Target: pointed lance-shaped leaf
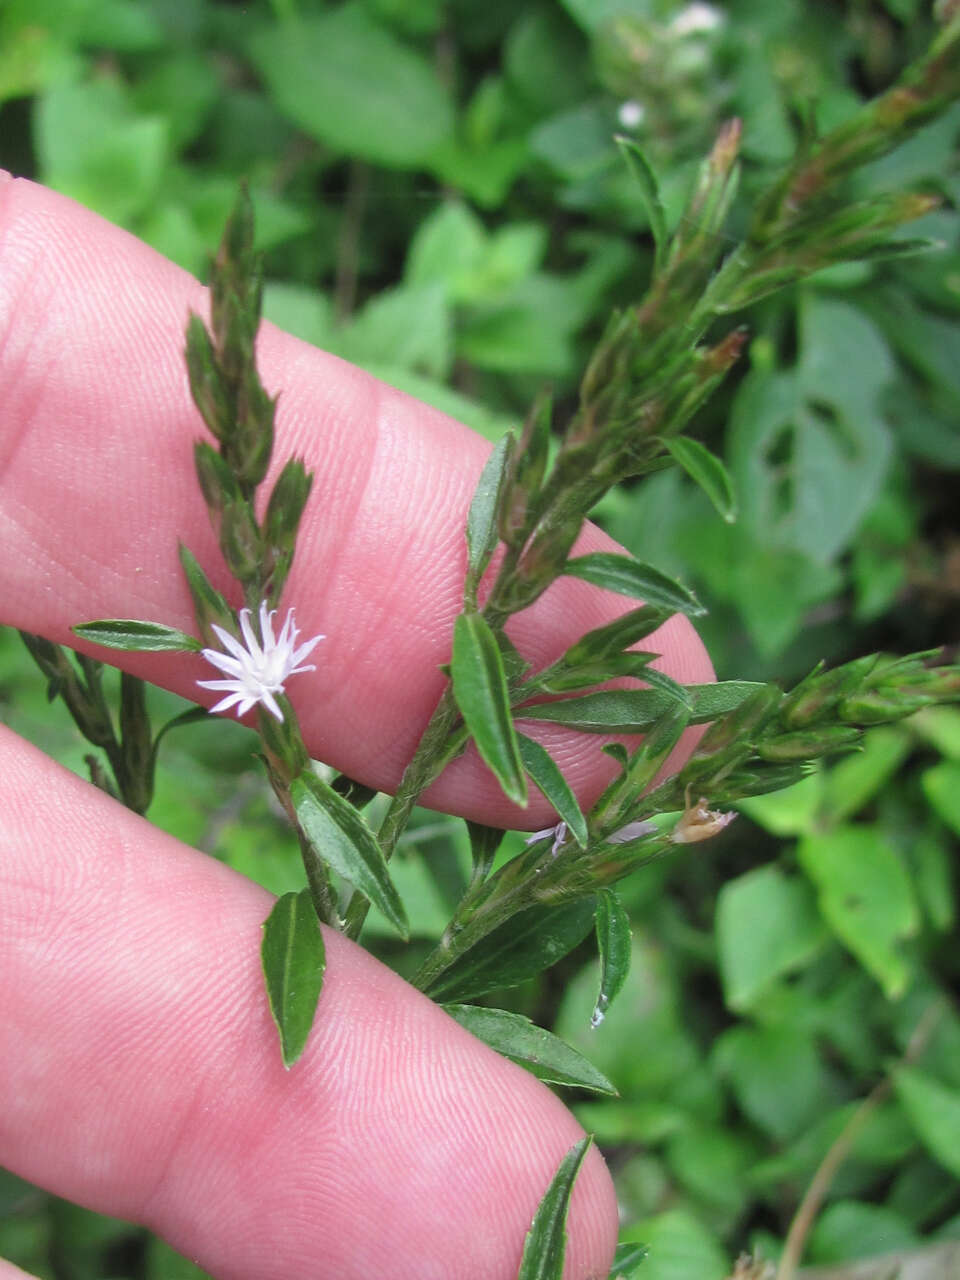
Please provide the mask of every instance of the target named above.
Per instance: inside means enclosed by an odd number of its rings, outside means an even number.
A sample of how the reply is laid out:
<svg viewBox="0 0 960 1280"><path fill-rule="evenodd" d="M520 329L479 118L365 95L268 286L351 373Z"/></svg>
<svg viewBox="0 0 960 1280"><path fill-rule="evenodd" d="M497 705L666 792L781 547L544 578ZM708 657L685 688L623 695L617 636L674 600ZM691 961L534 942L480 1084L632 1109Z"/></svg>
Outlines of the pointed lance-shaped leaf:
<svg viewBox="0 0 960 1280"><path fill-rule="evenodd" d="M644 732L678 702L662 689L650 689L606 691L539 705L519 708L515 713L517 717L562 724L586 732L631 734ZM683 686L692 701L690 724L706 723L733 709L760 687L756 682L731 681L712 684Z"/></svg>
<svg viewBox="0 0 960 1280"><path fill-rule="evenodd" d="M561 660L564 665L571 668L621 652L654 632L670 617L673 610L645 605L627 612L612 622L585 634L565 652Z"/></svg>
<svg viewBox="0 0 960 1280"><path fill-rule="evenodd" d="M515 438L509 431L497 443L484 466L470 505L466 527L466 537L468 548L468 581L473 595L497 543L497 512L515 444Z"/></svg>
<svg viewBox="0 0 960 1280"><path fill-rule="evenodd" d="M722 462L699 441L683 436L662 441L675 460L704 492L726 523L734 523L737 512L737 504L730 475Z"/></svg>
<svg viewBox="0 0 960 1280"><path fill-rule="evenodd" d="M104 619L74 625L71 630L79 638L114 649L132 652L177 652L198 651L203 647L200 641L177 629L153 622L129 619Z"/></svg>
<svg viewBox="0 0 960 1280"><path fill-rule="evenodd" d="M579 846L585 849L588 839L587 824L575 795L552 757L541 744L522 734L517 734L517 740L524 769L564 823Z"/></svg>
<svg viewBox="0 0 960 1280"><path fill-rule="evenodd" d="M229 432L233 414L231 397L222 375L209 334L200 316L191 312L187 327L185 355L192 398L206 425L215 438L222 441Z"/></svg>
<svg viewBox="0 0 960 1280"><path fill-rule="evenodd" d="M616 593L641 599L650 604L692 616L702 615L706 611L691 591L652 566L617 553L599 552L568 560L563 567L563 574L574 576Z"/></svg>
<svg viewBox="0 0 960 1280"><path fill-rule="evenodd" d="M219 516L226 504L239 498L239 490L233 473L221 454L207 442L200 440L195 443L194 450L195 468L201 489L212 518Z"/></svg>
<svg viewBox="0 0 960 1280"><path fill-rule="evenodd" d="M233 576L245 587L258 579L263 557L263 545L260 530L256 522L251 503L247 498L239 497L227 501L221 514L219 538L220 547L225 561Z"/></svg>
<svg viewBox="0 0 960 1280"><path fill-rule="evenodd" d="M655 246L654 275L659 273L663 265L668 239L666 216L661 199L658 180L645 153L633 139L622 135L615 135L614 140L632 176L636 180Z"/></svg>
<svg viewBox="0 0 960 1280"><path fill-rule="evenodd" d="M561 661L540 673L517 692L525 698L540 693L563 693L601 684L625 676L630 676L653 683L649 679L649 664L659 656L656 652L630 651L612 655L601 660L569 668Z"/></svg>
<svg viewBox="0 0 960 1280"><path fill-rule="evenodd" d="M526 1238L517 1280L562 1280L567 1239L566 1222L573 1185L592 1140L588 1134L567 1153L540 1204Z"/></svg>
<svg viewBox="0 0 960 1280"><path fill-rule="evenodd" d="M491 628L479 613L467 612L459 615L455 624L451 671L455 701L480 754L497 778L506 796L516 804L527 806L527 789L511 714L509 691L500 651Z"/></svg>
<svg viewBox="0 0 960 1280"><path fill-rule="evenodd" d="M290 458L285 464L272 489L268 503L264 523L264 532L268 545L292 554L301 517L312 487L313 477L306 469L302 459Z"/></svg>
<svg viewBox="0 0 960 1280"><path fill-rule="evenodd" d="M219 647L220 643L210 625L214 623L235 634L238 629L233 611L223 596L211 584L194 556L182 542L179 546L179 555L193 602L198 626L208 647Z"/></svg>
<svg viewBox="0 0 960 1280"><path fill-rule="evenodd" d="M551 1083L586 1089L599 1094L617 1096L617 1091L610 1081L581 1054L556 1036L534 1024L529 1018L506 1010L463 1004L448 1004L443 1006L446 1012L468 1031L499 1053L529 1070L539 1079Z"/></svg>
<svg viewBox="0 0 960 1280"><path fill-rule="evenodd" d="M522 545L531 529L531 507L539 491L549 456L552 397L547 390L538 394L526 419L517 447L513 450L497 512L499 535L506 545L511 547Z"/></svg>
<svg viewBox="0 0 960 1280"><path fill-rule="evenodd" d="M375 837L359 812L345 799L311 772L305 771L290 784L290 796L300 827L318 856L365 895L405 939L409 934L404 908L389 874L383 854Z"/></svg>
<svg viewBox="0 0 960 1280"><path fill-rule="evenodd" d="M503 839L504 833L502 829L487 826L467 820L467 825L473 869L472 879L476 882L482 882L489 874L493 866L496 853Z"/></svg>
<svg viewBox="0 0 960 1280"><path fill-rule="evenodd" d="M322 933L311 899L309 888L296 893L290 892L278 899L262 927L261 962L271 1013L279 1033L283 1065L289 1069L302 1054L310 1032L322 986L325 967L325 951Z"/></svg>
<svg viewBox="0 0 960 1280"><path fill-rule="evenodd" d="M637 1269L646 1259L649 1255L649 1249L647 1245L624 1242L617 1245L609 1280L634 1280Z"/></svg>
<svg viewBox="0 0 960 1280"><path fill-rule="evenodd" d="M604 887L598 892L595 924L600 962L600 985L598 997L591 1020L591 1026L595 1028L602 1023L610 1006L622 987L629 971L632 951L632 938L629 918L614 890Z"/></svg>
<svg viewBox="0 0 960 1280"><path fill-rule="evenodd" d="M466 1001L500 988L516 986L550 967L581 943L592 929L596 898L590 895L558 905L537 905L520 911L482 937L420 988L434 1000Z"/></svg>

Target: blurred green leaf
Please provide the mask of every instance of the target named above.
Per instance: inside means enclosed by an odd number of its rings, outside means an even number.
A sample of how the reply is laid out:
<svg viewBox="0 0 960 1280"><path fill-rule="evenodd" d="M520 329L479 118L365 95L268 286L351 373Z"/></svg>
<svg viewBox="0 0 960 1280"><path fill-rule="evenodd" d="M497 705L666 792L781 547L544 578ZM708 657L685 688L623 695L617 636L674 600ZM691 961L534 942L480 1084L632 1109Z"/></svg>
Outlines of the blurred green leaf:
<svg viewBox="0 0 960 1280"><path fill-rule="evenodd" d="M294 779L290 786L290 795L299 823L319 857L364 894L382 913L402 936L406 937L408 932L405 912L377 841L359 812L347 801L314 774L307 772Z"/></svg>
<svg viewBox="0 0 960 1280"><path fill-rule="evenodd" d="M419 286L405 286L384 290L371 299L335 337L338 354L364 368L386 363L401 369L409 369L436 378L443 378L448 374L452 357L452 328L443 285L435 283Z"/></svg>
<svg viewBox="0 0 960 1280"><path fill-rule="evenodd" d="M271 1012L279 1033L284 1066L289 1069L301 1056L311 1029L322 986L326 960L322 935L308 888L296 893L287 893L277 900L263 926L261 960Z"/></svg>
<svg viewBox="0 0 960 1280"><path fill-rule="evenodd" d="M168 153L167 123L161 115L139 115L119 78L104 76L87 83L66 83L49 88L39 100L36 113L36 145L42 181L115 222L125 224L148 210L158 194Z"/></svg>
<svg viewBox="0 0 960 1280"><path fill-rule="evenodd" d="M838 939L849 948L881 985L891 1000L904 993L913 969L901 944L919 928L919 914L912 884L898 856L879 831L867 826L840 826L822 835L806 835L799 844L797 854L801 866L817 887L821 912Z"/></svg>
<svg viewBox="0 0 960 1280"><path fill-rule="evenodd" d="M521 1264L517 1280L561 1280L567 1243L566 1219L574 1183L592 1139L588 1135L575 1145L564 1158L540 1204L525 1240Z"/></svg>
<svg viewBox="0 0 960 1280"><path fill-rule="evenodd" d="M724 884L717 899L716 924L719 966L728 1008L739 1011L751 1008L773 981L805 964L823 945L827 936L809 885L799 878L786 875L777 865L758 868Z"/></svg>
<svg viewBox="0 0 960 1280"><path fill-rule="evenodd" d="M549 1032L537 1026L524 1016L501 1009L461 1004L445 1004L442 1008L462 1026L493 1049L532 1072L538 1078L547 1082L585 1089L597 1093L616 1096L616 1089L585 1057Z"/></svg>
<svg viewBox="0 0 960 1280"><path fill-rule="evenodd" d="M509 694L499 647L489 626L479 613L460 613L455 624L451 669L454 695L464 720L481 756L495 775L508 798L523 806L527 804L527 788L511 715Z"/></svg>
<svg viewBox="0 0 960 1280"><path fill-rule="evenodd" d="M897 1094L917 1134L931 1155L956 1178L960 1178L960 1094L915 1067L903 1065L894 1071L894 1082Z"/></svg>
<svg viewBox="0 0 960 1280"><path fill-rule="evenodd" d="M884 1206L851 1200L842 1200L824 1207L811 1231L806 1256L811 1264L841 1263L860 1258L876 1257L912 1248L919 1243L919 1237L901 1215Z"/></svg>
<svg viewBox="0 0 960 1280"><path fill-rule="evenodd" d="M252 54L279 108L309 135L338 150L384 165L404 168L425 165L432 151L450 136L453 119L450 101L428 61L370 17L361 4L348 3L331 12L262 28L251 41Z"/></svg>
<svg viewBox="0 0 960 1280"><path fill-rule="evenodd" d="M723 1033L714 1046L713 1057L718 1070L728 1083L738 1103L749 1119L780 1144L795 1138L813 1121L820 1116L831 1100L830 1078L820 1058L814 1037L802 1027L779 1024L766 1026L736 1025Z"/></svg>
<svg viewBox="0 0 960 1280"><path fill-rule="evenodd" d="M630 1225L627 1235L645 1243L649 1255L638 1273L642 1280L728 1280L730 1264L718 1240L689 1209L677 1207Z"/></svg>
<svg viewBox="0 0 960 1280"><path fill-rule="evenodd" d="M932 807L937 814L956 834L960 836L960 761L946 760L924 771L921 779L924 791Z"/></svg>

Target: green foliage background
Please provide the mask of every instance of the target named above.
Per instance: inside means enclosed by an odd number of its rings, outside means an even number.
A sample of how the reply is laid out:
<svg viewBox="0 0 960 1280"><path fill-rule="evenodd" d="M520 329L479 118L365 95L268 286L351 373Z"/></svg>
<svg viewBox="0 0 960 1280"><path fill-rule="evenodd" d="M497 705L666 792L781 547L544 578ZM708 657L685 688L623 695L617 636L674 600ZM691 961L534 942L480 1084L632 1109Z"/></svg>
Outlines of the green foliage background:
<svg viewBox="0 0 960 1280"><path fill-rule="evenodd" d="M647 148L674 219L694 168L725 117L743 118L745 173L732 230L744 225L752 194L796 148L804 130L840 122L926 45L933 25L923 0L727 0L715 29L683 35L673 0L258 0L241 6L207 0L7 0L0 8L0 163L70 194L201 275L241 178L250 181L267 268L266 314L280 325L459 417L492 440L520 417L545 379L570 406L584 358L612 306L640 295L652 262L642 205L611 139L620 128ZM948 996L956 981L956 838L960 831L960 711L939 709L870 733L866 749L785 792L743 803L743 816L714 842L644 870L623 888L635 924L633 973L605 1024L589 1030L598 966L588 947L507 1000L587 1053L621 1090L619 1099L573 1103L615 1170L627 1239L647 1242L644 1280L722 1280L744 1246L776 1256L804 1188L846 1120L897 1059L932 1003L944 1008L916 1063L894 1071L893 1090L862 1130L809 1237L807 1260L827 1264L960 1235L960 1022ZM742 368L704 413L697 432L723 455L740 491L740 521L728 527L677 469L608 497L597 516L633 553L691 584L711 610L702 629L722 677L795 679L821 657L836 662L876 648L905 652L957 636L960 554L954 495L960 456L959 107L857 180L867 189L934 188L945 204L908 232L937 236L944 249L921 259L834 268L745 315L752 339ZM152 819L279 892L300 887L299 861L238 725L216 722L167 739ZM197 1276L197 1270L142 1233L49 1197L0 1172L0 1254L47 1280ZM405 973L440 929L467 850L459 823L423 812L395 872L416 936L404 955L374 916L370 944ZM11 634L0 636L0 715L15 728L82 773L84 745ZM183 705L157 691L157 713Z"/></svg>

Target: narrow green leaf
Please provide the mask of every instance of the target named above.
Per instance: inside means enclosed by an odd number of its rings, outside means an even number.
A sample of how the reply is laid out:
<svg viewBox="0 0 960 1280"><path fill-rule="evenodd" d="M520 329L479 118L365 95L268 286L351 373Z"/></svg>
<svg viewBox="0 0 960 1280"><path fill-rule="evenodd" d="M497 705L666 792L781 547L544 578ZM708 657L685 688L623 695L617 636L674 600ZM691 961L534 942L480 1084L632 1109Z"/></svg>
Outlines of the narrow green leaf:
<svg viewBox="0 0 960 1280"><path fill-rule="evenodd" d="M473 879L477 882L482 882L487 876L492 868L496 853L503 839L504 833L502 829L487 826L467 820L466 824L469 836L473 869Z"/></svg>
<svg viewBox="0 0 960 1280"><path fill-rule="evenodd" d="M567 1241L566 1221L573 1185L592 1140L588 1134L567 1153L541 1202L525 1240L518 1280L561 1280Z"/></svg>
<svg viewBox="0 0 960 1280"><path fill-rule="evenodd" d="M614 139L632 175L638 183L640 194L648 219L655 246L654 275L658 274L662 266L667 245L667 226L665 212L661 201L658 180L643 150L632 138L616 134Z"/></svg>
<svg viewBox="0 0 960 1280"><path fill-rule="evenodd" d="M497 443L484 466L469 509L466 527L466 536L468 547L468 571L475 584L479 581L497 543L497 506L516 439L508 432Z"/></svg>
<svg viewBox="0 0 960 1280"><path fill-rule="evenodd" d="M617 1245L609 1280L633 1280L636 1270L649 1256L649 1248L645 1245L639 1245L626 1242Z"/></svg>
<svg viewBox="0 0 960 1280"><path fill-rule="evenodd" d="M931 1155L956 1178L960 1178L960 1095L957 1090L946 1085L913 1067L901 1066L894 1071L894 1081L898 1097L917 1134Z"/></svg>
<svg viewBox="0 0 960 1280"><path fill-rule="evenodd" d="M723 462L699 441L682 436L666 439L662 442L675 460L705 493L725 522L732 523L736 520L737 506L732 480Z"/></svg>
<svg viewBox="0 0 960 1280"><path fill-rule="evenodd" d="M706 611L691 591L652 566L618 553L598 552L566 561L563 574L579 578L616 593L644 600L648 604L662 607L691 616L703 615Z"/></svg>
<svg viewBox="0 0 960 1280"><path fill-rule="evenodd" d="M610 1096L617 1096L617 1091L610 1081L581 1054L556 1036L532 1023L530 1019L518 1014L499 1009L465 1004L447 1004L442 1007L463 1027L499 1053L529 1070L538 1078L546 1082L581 1088Z"/></svg>
<svg viewBox="0 0 960 1280"><path fill-rule="evenodd" d="M564 658L530 679L514 696L520 699L525 700L541 693L564 693L604 683L623 676L631 676L641 680L647 680L647 665L661 655L653 652L629 651L622 653L616 653L595 661L568 667Z"/></svg>
<svg viewBox="0 0 960 1280"><path fill-rule="evenodd" d="M629 611L610 623L586 633L566 651L561 660L566 667L573 667L616 655L656 631L671 615L672 611L645 605Z"/></svg>
<svg viewBox="0 0 960 1280"><path fill-rule="evenodd" d="M170 652L198 651L203 647L200 641L177 629L157 623L137 620L110 619L93 621L74 625L71 629L78 637L113 649L136 652Z"/></svg>
<svg viewBox="0 0 960 1280"><path fill-rule="evenodd" d="M575 796L556 763L543 746L534 740L522 734L517 734L520 756L524 769L567 827L580 847L586 847L588 837L586 821Z"/></svg>
<svg viewBox="0 0 960 1280"><path fill-rule="evenodd" d="M500 988L515 986L549 967L583 941L592 928L596 899L591 896L557 906L536 906L520 912L492 931L459 956L424 989L435 1000L466 1001Z"/></svg>
<svg viewBox="0 0 960 1280"><path fill-rule="evenodd" d="M321 931L308 888L296 893L290 892L278 899L262 927L261 960L271 1012L279 1033L284 1066L289 1069L302 1054L310 1032L322 986L325 967L325 949Z"/></svg>
<svg viewBox="0 0 960 1280"><path fill-rule="evenodd" d="M642 733L675 705L677 700L659 688L636 690L605 691L549 703L519 708L515 712L518 718L559 723L586 732L609 733ZM683 686L692 703L691 723L705 723L731 711L763 685L754 682L731 681L712 684Z"/></svg>
<svg viewBox="0 0 960 1280"><path fill-rule="evenodd" d="M614 999L621 989L629 971L632 951L632 938L629 918L616 893L612 889L604 888L598 894L595 923L601 969L599 994L591 1019L591 1027L599 1027Z"/></svg>
<svg viewBox="0 0 960 1280"><path fill-rule="evenodd" d="M299 824L320 857L366 896L405 939L409 935L404 909L390 876L381 850L372 832L356 808L312 773L304 772L290 784L290 794Z"/></svg>
<svg viewBox="0 0 960 1280"><path fill-rule="evenodd" d="M214 623L232 632L237 629L233 612L223 595L214 588L190 550L182 542L179 546L179 556L193 601L198 625L205 639L211 644L220 643L209 627Z"/></svg>
<svg viewBox="0 0 960 1280"><path fill-rule="evenodd" d="M506 796L515 803L525 807L527 803L527 789L510 710L509 691L500 650L492 630L479 613L461 613L455 624L451 672L455 699L481 756L497 778Z"/></svg>

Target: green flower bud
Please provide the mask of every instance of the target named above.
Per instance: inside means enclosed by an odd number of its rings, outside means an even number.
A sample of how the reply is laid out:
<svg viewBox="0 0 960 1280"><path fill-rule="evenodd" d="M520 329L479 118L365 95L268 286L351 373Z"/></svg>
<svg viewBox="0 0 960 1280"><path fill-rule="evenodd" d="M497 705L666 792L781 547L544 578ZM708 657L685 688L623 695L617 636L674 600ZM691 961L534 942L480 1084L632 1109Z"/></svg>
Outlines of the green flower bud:
<svg viewBox="0 0 960 1280"><path fill-rule="evenodd" d="M764 760L782 762L810 760L825 755L850 748L860 740L861 734L858 729L842 725L824 725L811 731L787 733L759 743L755 749L758 756Z"/></svg>

